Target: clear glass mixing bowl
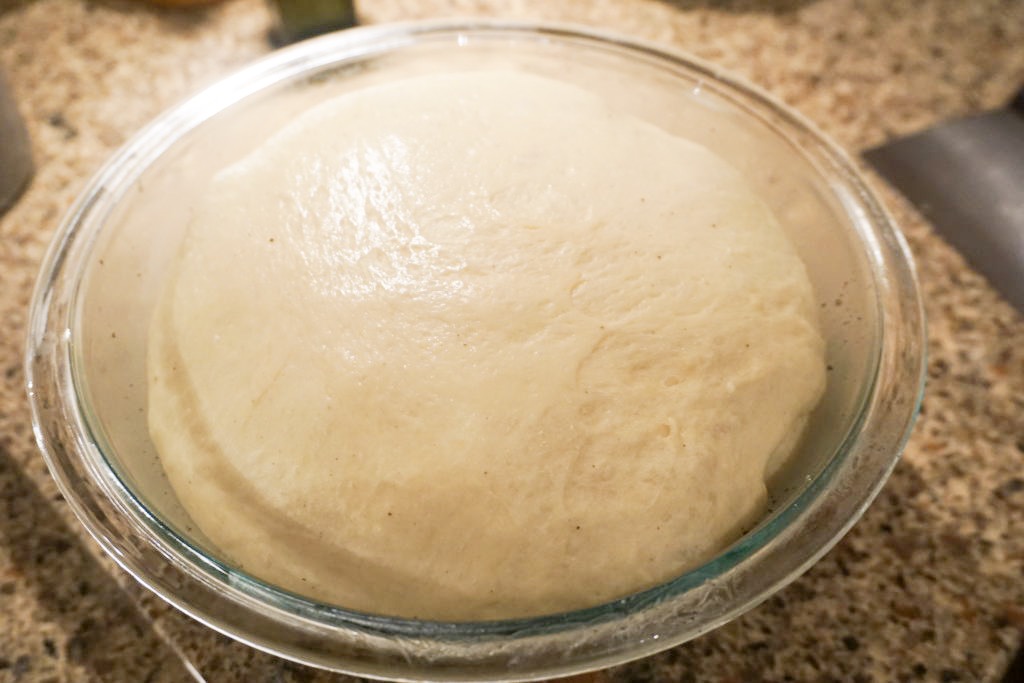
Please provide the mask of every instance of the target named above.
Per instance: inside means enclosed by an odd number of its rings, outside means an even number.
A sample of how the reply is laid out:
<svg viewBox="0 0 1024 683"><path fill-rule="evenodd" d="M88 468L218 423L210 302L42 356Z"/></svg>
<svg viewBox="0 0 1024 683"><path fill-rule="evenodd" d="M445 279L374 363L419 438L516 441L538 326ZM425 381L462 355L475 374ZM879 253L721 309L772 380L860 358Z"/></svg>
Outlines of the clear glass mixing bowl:
<svg viewBox="0 0 1024 683"><path fill-rule="evenodd" d="M701 61L588 30L548 25L468 22L393 25L358 29L310 40L262 59L161 116L122 148L93 179L62 224L45 260L32 304L26 365L37 439L53 475L77 516L108 553L139 581L187 614L243 642L296 661L370 677L457 680L532 680L600 668L658 651L705 633L749 609L799 575L838 540L871 501L897 460L920 401L923 372L923 318L910 258L902 238L845 154L801 118L758 90ZM278 589L230 565L195 529L164 477L146 429L145 348L151 309L195 201L210 178L304 108L327 97L413 73L490 68L508 66L581 84L619 108L709 147L736 166L771 205L806 263L820 303L830 369L827 391L792 462L769 483L773 507L763 521L711 561L664 584L593 608L535 618L473 623L444 623L360 614Z"/></svg>

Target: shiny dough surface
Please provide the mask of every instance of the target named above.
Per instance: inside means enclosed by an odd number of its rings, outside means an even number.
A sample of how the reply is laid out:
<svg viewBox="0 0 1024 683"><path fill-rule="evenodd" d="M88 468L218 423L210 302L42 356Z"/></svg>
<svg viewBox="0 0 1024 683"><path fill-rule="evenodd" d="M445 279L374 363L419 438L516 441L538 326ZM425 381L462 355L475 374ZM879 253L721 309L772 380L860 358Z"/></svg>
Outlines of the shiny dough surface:
<svg viewBox="0 0 1024 683"><path fill-rule="evenodd" d="M703 147L612 109L579 87L513 70L419 76L346 94L307 111L216 177L198 208L151 324L148 423L170 483L195 522L228 559L258 577L304 595L371 613L448 620L520 617L592 606L667 580L713 556L764 513L768 471L784 460L824 388L824 346L805 269L771 213L733 168Z"/></svg>

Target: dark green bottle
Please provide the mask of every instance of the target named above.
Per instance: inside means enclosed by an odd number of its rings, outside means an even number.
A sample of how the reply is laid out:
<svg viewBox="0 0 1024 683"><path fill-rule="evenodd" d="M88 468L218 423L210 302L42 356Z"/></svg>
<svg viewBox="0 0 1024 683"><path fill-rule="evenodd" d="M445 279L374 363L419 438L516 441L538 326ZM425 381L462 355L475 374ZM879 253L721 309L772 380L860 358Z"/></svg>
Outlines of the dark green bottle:
<svg viewBox="0 0 1024 683"><path fill-rule="evenodd" d="M351 27L356 24L355 0L275 0L280 20L280 25L274 37L280 43L289 43L332 31Z"/></svg>

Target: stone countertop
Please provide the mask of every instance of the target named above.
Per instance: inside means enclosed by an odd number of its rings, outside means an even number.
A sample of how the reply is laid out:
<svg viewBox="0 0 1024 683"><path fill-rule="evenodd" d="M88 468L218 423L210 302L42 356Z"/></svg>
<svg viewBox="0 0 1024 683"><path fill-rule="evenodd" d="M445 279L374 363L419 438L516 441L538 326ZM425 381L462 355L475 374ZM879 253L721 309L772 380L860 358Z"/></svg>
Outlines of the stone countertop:
<svg viewBox="0 0 1024 683"><path fill-rule="evenodd" d="M266 36L273 20L261 0L235 0L198 10L161 10L122 0L0 0L0 67L6 72L30 131L38 172L26 195L0 219L0 681L188 681L188 665L212 681L324 681L342 678L290 664L235 643L177 613L142 589L97 550L55 488L33 443L21 364L28 297L42 254L62 214L90 176L113 150L166 106L272 48ZM748 614L696 641L596 676L612 681L1000 681L1024 633L1024 321L894 193L876 180L879 192L900 223L915 254L929 321L929 383L920 419L899 467L855 529L805 575ZM946 119L1000 106L1024 80L1024 3L1018 1L762 0L711 2L704 0L361 0L363 23L447 16L493 16L564 21L596 26L694 53L745 76L804 113L851 152Z"/></svg>

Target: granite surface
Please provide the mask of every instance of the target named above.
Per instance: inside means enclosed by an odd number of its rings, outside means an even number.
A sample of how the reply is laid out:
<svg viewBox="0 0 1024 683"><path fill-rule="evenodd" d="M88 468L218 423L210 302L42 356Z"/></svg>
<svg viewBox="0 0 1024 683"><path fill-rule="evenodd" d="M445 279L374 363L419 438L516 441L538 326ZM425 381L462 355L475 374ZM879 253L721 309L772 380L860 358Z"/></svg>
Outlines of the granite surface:
<svg viewBox="0 0 1024 683"><path fill-rule="evenodd" d="M26 195L0 219L0 681L180 681L196 672L211 681L328 681L336 677L278 660L218 635L159 602L102 555L63 502L33 444L21 365L28 297L40 259L60 217L91 173L123 141L158 112L194 90L271 49L267 34L274 19L260 0L235 0L198 10L163 10L120 0L0 0L0 68L6 71L30 131L38 172ZM597 679L619 681L999 681L1024 634L1024 321L925 222L877 179L878 191L904 229L916 257L929 323L929 383L922 414L902 461L877 500L847 537L801 578L753 611L705 637L650 658L599 674ZM945 119L997 107L1024 81L1024 1L754 0L717 3L697 0L361 0L363 23L458 15L560 20L592 25L693 52L743 75L795 107L852 152Z"/></svg>

